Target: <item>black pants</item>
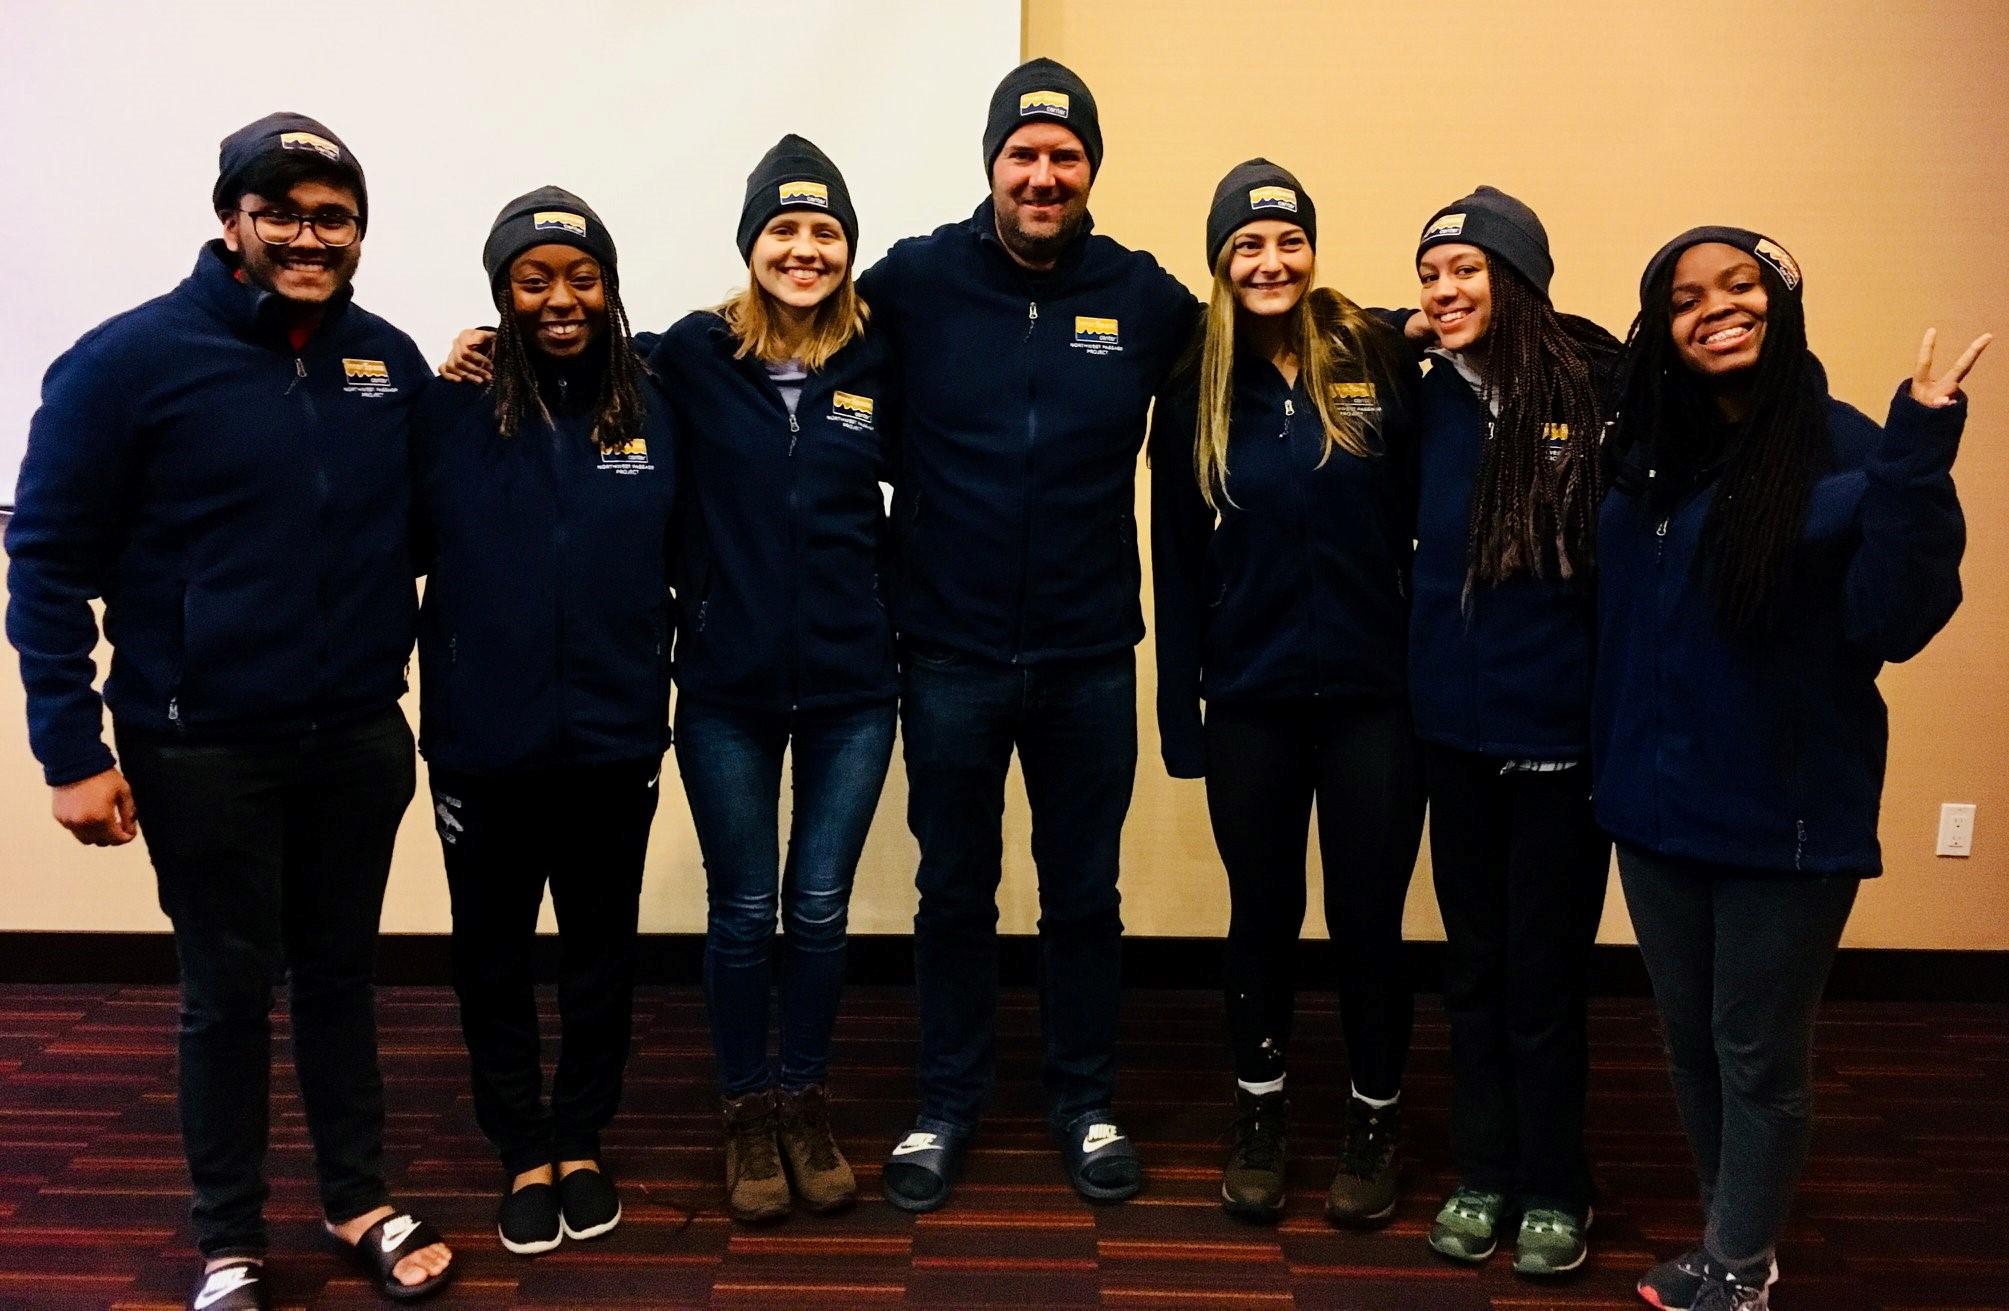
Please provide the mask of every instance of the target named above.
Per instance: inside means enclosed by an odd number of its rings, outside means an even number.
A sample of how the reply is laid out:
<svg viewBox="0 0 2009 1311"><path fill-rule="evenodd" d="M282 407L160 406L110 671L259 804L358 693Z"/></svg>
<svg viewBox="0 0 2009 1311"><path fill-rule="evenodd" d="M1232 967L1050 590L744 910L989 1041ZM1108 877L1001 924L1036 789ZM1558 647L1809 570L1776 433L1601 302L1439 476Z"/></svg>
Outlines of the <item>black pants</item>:
<svg viewBox="0 0 2009 1311"><path fill-rule="evenodd" d="M1006 781L1013 751L1018 754L1032 816L1031 850L1038 874L1039 996L1044 1048L1042 1079L1051 1119L1058 1125L1111 1104L1115 1074L1122 924L1117 883L1121 832L1131 797L1137 752L1134 656L1129 650L1098 658L1024 666L1001 665L944 650L913 648L907 654L900 711L909 788L908 821L920 848L914 946L922 1045L919 1073L922 1118L974 1128L994 1077L998 988L996 927Z"/></svg>
<svg viewBox="0 0 2009 1311"><path fill-rule="evenodd" d="M1707 1224L1704 1245L1717 1260L1737 1264L1769 1255L1789 1210L1810 1142L1813 1026L1818 1003L1861 881L1852 877L1809 877L1669 859L1624 844L1618 849L1622 884L1663 1023L1677 1103L1697 1166Z"/></svg>
<svg viewBox="0 0 2009 1311"><path fill-rule="evenodd" d="M1211 822L1231 888L1231 917L1225 960L1227 1015L1236 1076L1244 1082L1268 1082L1284 1075L1295 1000L1294 960L1307 900L1306 853L1311 809L1316 797L1327 926L1337 959L1339 1008L1354 1086L1367 1097L1392 1098L1399 1092L1413 1023L1413 998L1402 954L1402 912L1420 841L1424 805L1419 756L1406 705L1399 703L1211 703L1206 713L1207 793Z"/></svg>
<svg viewBox="0 0 2009 1311"><path fill-rule="evenodd" d="M639 898L649 831L658 804L660 760L479 776L434 769L430 781L452 905L452 970L470 1062L475 1118L511 1175L557 1160L598 1159L600 1134L618 1107L630 1044ZM547 1108L532 963L537 921L548 881L558 922L560 1051Z"/></svg>
<svg viewBox="0 0 2009 1311"><path fill-rule="evenodd" d="M382 1169L383 1093L377 1058L373 986L375 943L395 834L415 788L411 733L395 706L355 725L270 742L206 745L120 730L117 743L155 869L161 907L172 922L180 973L179 1098L183 1138L195 1196L192 1219L203 1256L260 1255L266 1249L264 1159L268 1141L272 987L282 975L289 985L294 1055L325 1215L339 1224L387 1201Z"/></svg>
<svg viewBox="0 0 2009 1311"><path fill-rule="evenodd" d="M1587 763L1556 771L1503 773L1500 759L1429 744L1424 747L1434 885L1447 933L1443 1000L1449 1020L1453 1078L1451 1140L1462 1184L1517 1196L1526 1207L1555 1207L1581 1216L1593 1199L1584 1136L1588 1059L1586 1006L1589 962L1608 882L1610 843L1593 821Z"/></svg>

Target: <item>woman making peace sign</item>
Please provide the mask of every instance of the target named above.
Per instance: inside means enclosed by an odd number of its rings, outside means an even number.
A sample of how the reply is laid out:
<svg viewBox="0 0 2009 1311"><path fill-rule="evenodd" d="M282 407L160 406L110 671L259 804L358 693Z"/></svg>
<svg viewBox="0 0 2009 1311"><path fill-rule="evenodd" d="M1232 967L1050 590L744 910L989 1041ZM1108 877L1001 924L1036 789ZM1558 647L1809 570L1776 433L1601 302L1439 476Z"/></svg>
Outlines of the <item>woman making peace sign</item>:
<svg viewBox="0 0 2009 1311"><path fill-rule="evenodd" d="M1617 479L1599 520L1600 602L1593 740L1597 818L1617 841L1624 892L1664 1024L1679 1109L1698 1165L1708 1225L1700 1248L1647 1272L1638 1290L1652 1306L1712 1311L1764 1311L1777 1269L1772 1252L1806 1155L1813 1014L1861 880L1881 872L1877 822L1887 743L1886 710L1874 682L1882 663L1917 654L1959 605L1964 523L1950 474L1967 410L1958 386L1990 339L1980 337L1943 376L1931 375L1933 333L1927 332L1914 377L1894 396L1885 429L1828 394L1825 372L1806 346L1800 266L1773 240L1743 229L1705 226L1675 237L1647 265L1623 375L1612 465Z"/></svg>

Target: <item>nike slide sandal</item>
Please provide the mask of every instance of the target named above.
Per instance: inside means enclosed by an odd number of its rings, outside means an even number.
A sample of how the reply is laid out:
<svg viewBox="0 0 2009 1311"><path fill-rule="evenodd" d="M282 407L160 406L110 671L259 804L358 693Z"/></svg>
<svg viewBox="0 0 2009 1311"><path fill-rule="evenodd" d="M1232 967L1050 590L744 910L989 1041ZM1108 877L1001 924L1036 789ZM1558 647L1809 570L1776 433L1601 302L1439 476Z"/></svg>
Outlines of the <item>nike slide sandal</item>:
<svg viewBox="0 0 2009 1311"><path fill-rule="evenodd" d="M271 1305L267 1294L262 1263L255 1260L244 1259L228 1262L206 1272L192 1294L189 1304L190 1311L268 1311Z"/></svg>
<svg viewBox="0 0 2009 1311"><path fill-rule="evenodd" d="M917 1120L913 1130L893 1148L882 1171L882 1191L887 1201L899 1209L916 1213L934 1211L947 1201L960 1170L970 1131L926 1117Z"/></svg>
<svg viewBox="0 0 2009 1311"><path fill-rule="evenodd" d="M1123 1134L1106 1110L1096 1110L1077 1117L1057 1131L1063 1159L1070 1183L1081 1197L1094 1203L1110 1203L1130 1199L1140 1190L1142 1179L1141 1162L1130 1140Z"/></svg>
<svg viewBox="0 0 2009 1311"><path fill-rule="evenodd" d="M432 1226L405 1212L395 1211L368 1228L352 1246L331 1233L329 1238L337 1247L345 1249L352 1261L365 1273L381 1295L396 1301L415 1301L434 1295L453 1278L459 1263L457 1257L442 1272L414 1285L405 1285L395 1274L397 1265L410 1254L445 1241Z"/></svg>

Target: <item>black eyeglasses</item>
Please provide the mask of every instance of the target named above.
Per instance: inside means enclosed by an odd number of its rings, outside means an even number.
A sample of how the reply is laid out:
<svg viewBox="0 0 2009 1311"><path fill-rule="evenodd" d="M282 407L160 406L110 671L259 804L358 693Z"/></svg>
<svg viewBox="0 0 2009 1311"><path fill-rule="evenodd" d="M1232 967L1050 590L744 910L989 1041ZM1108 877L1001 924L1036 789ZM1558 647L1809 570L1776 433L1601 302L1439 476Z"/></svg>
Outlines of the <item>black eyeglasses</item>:
<svg viewBox="0 0 2009 1311"><path fill-rule="evenodd" d="M240 210L251 218L254 233L265 245L286 246L297 240L303 228L310 225L321 244L333 248L347 247L356 241L360 233L359 216L341 211L329 211L306 216L282 210Z"/></svg>

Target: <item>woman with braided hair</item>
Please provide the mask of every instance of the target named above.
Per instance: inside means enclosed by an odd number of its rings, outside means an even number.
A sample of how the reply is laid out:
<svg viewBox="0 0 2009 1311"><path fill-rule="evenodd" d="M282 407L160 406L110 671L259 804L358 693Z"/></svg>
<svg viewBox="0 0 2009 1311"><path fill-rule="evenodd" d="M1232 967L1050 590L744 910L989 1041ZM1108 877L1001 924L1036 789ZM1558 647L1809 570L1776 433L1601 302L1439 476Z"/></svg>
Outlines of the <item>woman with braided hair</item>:
<svg viewBox="0 0 2009 1311"><path fill-rule="evenodd" d="M1415 368L1397 333L1334 290L1315 287L1316 209L1295 176L1260 158L1232 169L1217 188L1205 230L1214 286L1197 352L1153 418L1151 463L1159 722L1166 769L1175 777L1205 777L1208 810L1231 892L1224 981L1238 1114L1220 1191L1227 1211L1251 1219L1273 1219L1285 1204L1286 1075L1295 1000L1293 958L1305 911L1307 830L1316 802L1327 923L1336 949L1340 1013L1353 1083L1325 1214L1336 1224L1380 1223L1396 1208L1400 1093L1414 1010L1402 959L1402 911L1422 831L1422 785L1404 691L1404 633L1413 507L1411 411Z"/></svg>
<svg viewBox="0 0 2009 1311"><path fill-rule="evenodd" d="M572 193L546 186L502 207L482 256L499 316L488 386L444 382L428 388L417 418L415 493L418 568L428 575L420 621L421 735L451 896L453 977L470 1058L476 1120L503 1160L504 1184L497 1225L502 1246L525 1256L612 1231L622 1215L617 1191L600 1165L599 1136L617 1109L629 1046L639 898L667 731L670 559L676 462L670 413L630 340L612 239L596 213ZM546 882L558 917L561 1048L547 1105L530 959Z"/></svg>
<svg viewBox="0 0 2009 1311"><path fill-rule="evenodd" d="M1519 1212L1514 1269L1538 1276L1572 1270L1584 1261L1592 1198L1583 1131L1588 1061L1586 1022L1587 968L1607 882L1609 847L1591 816L1588 752L1594 558L1593 532L1608 384L1619 343L1592 322L1555 312L1548 294L1553 265L1544 226L1527 205L1489 186L1439 209L1424 226L1417 254L1429 366L1420 388L1419 508L1410 637L1410 697L1428 778L1433 879L1447 935L1444 987L1453 1071L1451 1138L1460 1180L1431 1227L1429 1245L1452 1259L1477 1263L1492 1255L1504 1225Z"/></svg>
<svg viewBox="0 0 2009 1311"><path fill-rule="evenodd" d="M1958 607L1965 524L1950 473L1967 412L1959 385L1991 338L1979 337L1946 372L1934 376L1932 331L1924 335L1913 376L1898 386L1884 428L1829 394L1826 374L1807 346L1801 268L1776 241L1747 229L1706 226L1675 237L1647 265L1627 349L1610 462L1615 484L1599 515L1599 631L1592 731L1597 818L1616 840L1623 889L1664 1027L1678 1108L1697 1164L1707 1224L1699 1247L1646 1272L1638 1291L1654 1307L1700 1311L1764 1311L1778 1270L1773 1251L1808 1150L1812 1030L1818 1000L1861 881L1881 873L1877 825L1887 745L1886 709L1874 682L1883 663L1917 655Z"/></svg>

